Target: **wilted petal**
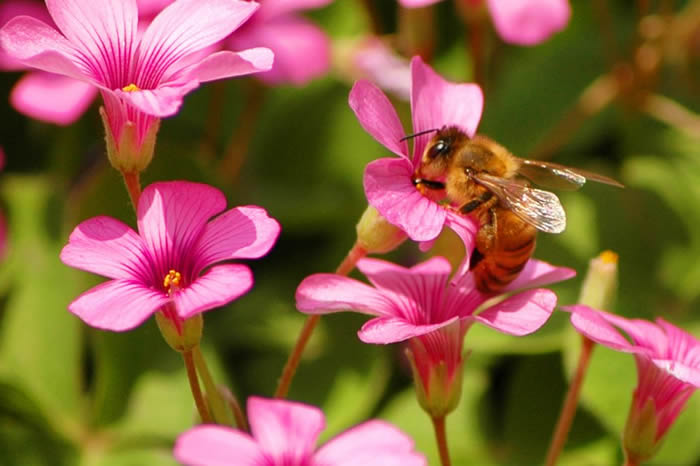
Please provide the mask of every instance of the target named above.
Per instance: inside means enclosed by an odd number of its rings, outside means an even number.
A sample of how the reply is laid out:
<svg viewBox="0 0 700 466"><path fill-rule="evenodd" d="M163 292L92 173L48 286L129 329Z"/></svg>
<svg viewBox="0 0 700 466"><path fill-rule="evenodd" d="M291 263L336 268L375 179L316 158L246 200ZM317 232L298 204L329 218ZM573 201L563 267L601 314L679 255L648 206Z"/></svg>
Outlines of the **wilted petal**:
<svg viewBox="0 0 700 466"><path fill-rule="evenodd" d="M239 264L223 264L212 267L204 274L196 278L195 281L172 295L173 300L179 316L184 319L189 318L198 313L227 304L250 290L253 284L253 274L247 266Z"/></svg>
<svg viewBox="0 0 700 466"><path fill-rule="evenodd" d="M251 396L248 400L248 416L252 434L268 457L276 464L309 464L309 460L312 456L319 435L325 426L323 414L319 409L315 407L283 400L270 400Z"/></svg>
<svg viewBox="0 0 700 466"><path fill-rule="evenodd" d="M91 289L81 295L69 305L69 310L81 318L84 322L93 327L114 331L122 331L129 330L139 325L157 310L169 301L167 295L146 287L140 283L128 280L112 280Z"/></svg>
<svg viewBox="0 0 700 466"><path fill-rule="evenodd" d="M364 188L369 203L374 207L391 223L401 228L413 241L428 241L434 239L440 233L445 222L446 213L444 208L420 194L412 183L411 178L413 170L411 163L405 159L395 159L386 158L373 161L366 166L364 177Z"/></svg>
<svg viewBox="0 0 700 466"><path fill-rule="evenodd" d="M564 28L568 22L571 12L568 0L487 0L489 9L496 29L504 41L520 45L533 45L545 40L555 33Z"/></svg>
<svg viewBox="0 0 700 466"><path fill-rule="evenodd" d="M412 439L392 425L381 421L374 420L366 422L340 434L326 443L314 456L314 462L318 464L338 466L422 466L427 464L425 458L420 454L413 451L413 443Z"/></svg>
<svg viewBox="0 0 700 466"><path fill-rule="evenodd" d="M358 332L358 336L360 340L366 343L381 344L387 344L399 342L407 340L411 338L427 334L448 326L459 319L456 316L435 324L416 325L407 321L405 317L379 317L366 322Z"/></svg>
<svg viewBox="0 0 700 466"><path fill-rule="evenodd" d="M470 136L474 135L482 114L483 104L483 93L478 85L469 83L458 84L447 81L425 64L420 57L416 56L411 61L412 81L411 110L413 122L413 129L416 133L427 130L440 129L445 126L456 126ZM431 134L417 136L414 140L414 160L420 159Z"/></svg>
<svg viewBox="0 0 700 466"><path fill-rule="evenodd" d="M239 76L270 70L276 58L270 49L262 47L237 52L225 51L218 52L210 55L198 63L182 71L182 75L190 79L202 82L210 81L225 78Z"/></svg>
<svg viewBox="0 0 700 466"><path fill-rule="evenodd" d="M26 73L17 83L10 94L10 102L19 112L35 119L61 125L68 125L76 121L87 109L96 96L98 92L94 85L65 76L40 71Z"/></svg>
<svg viewBox="0 0 700 466"><path fill-rule="evenodd" d="M67 265L114 279L127 279L138 280L145 284L149 284L150 256L143 241L130 227L119 221L109 217L102 216L89 219L78 225L70 235L68 243L60 253L61 260Z"/></svg>
<svg viewBox="0 0 700 466"><path fill-rule="evenodd" d="M405 135L403 127L395 110L390 101L382 91L367 80L360 80L355 83L349 95L349 104L363 128L379 142L393 152L403 158L408 159L408 146L406 141L400 141ZM412 173L412 165L409 169Z"/></svg>
<svg viewBox="0 0 700 466"><path fill-rule="evenodd" d="M223 426L205 425L200 425L189 430L178 437L174 449L174 456L180 462L189 466L229 466L234 464L242 466L258 466L265 463L265 455L255 441L248 435L240 431Z"/></svg>
<svg viewBox="0 0 700 466"><path fill-rule="evenodd" d="M356 280L335 274L314 274L304 279L298 287L296 293L296 306L300 311L310 314L322 314L338 311L353 310L372 315L380 315L393 316L399 314L390 301L374 288Z"/></svg>
<svg viewBox="0 0 700 466"><path fill-rule="evenodd" d="M255 206L243 206L232 209L217 217L207 224L192 254L197 260L197 264L194 268L199 270L209 265L220 261L229 259L258 258L264 255L272 248L280 232L280 225L276 220L270 217L265 209Z"/></svg>
<svg viewBox="0 0 700 466"><path fill-rule="evenodd" d="M556 294L546 289L536 289L522 292L486 309L475 316L476 320L503 333L519 336L529 334L539 329L548 319L556 306L557 300Z"/></svg>

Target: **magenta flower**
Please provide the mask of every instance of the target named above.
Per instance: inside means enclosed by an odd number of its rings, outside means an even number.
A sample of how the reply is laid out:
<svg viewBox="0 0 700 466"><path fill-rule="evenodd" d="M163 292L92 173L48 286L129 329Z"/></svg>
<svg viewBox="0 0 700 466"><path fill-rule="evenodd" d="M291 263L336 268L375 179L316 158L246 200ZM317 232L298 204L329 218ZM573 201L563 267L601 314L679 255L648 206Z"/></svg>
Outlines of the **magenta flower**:
<svg viewBox="0 0 700 466"><path fill-rule="evenodd" d="M227 46L235 50L256 46L266 46L274 52L275 60L271 70L255 76L269 84L291 83L297 85L302 85L314 78L322 75L328 70L330 62L330 44L327 36L320 28L297 13L303 10L324 7L333 0L274 0L261 2L259 11L226 41Z"/></svg>
<svg viewBox="0 0 700 466"><path fill-rule="evenodd" d="M128 330L138 325L159 309L166 309L171 319L187 319L198 313L224 305L248 291L253 283L251 271L246 265L217 263L234 259L258 258L267 253L276 241L280 228L277 221L269 217L263 208L248 205L231 209L211 220L207 220L225 210L226 200L221 191L206 185L182 181L153 183L142 192L137 211L138 234L118 220L108 217L96 217L83 222L75 228L60 255L62 261L70 266L105 276L112 279L84 293L69 305L69 310L91 326L114 331Z"/></svg>
<svg viewBox="0 0 700 466"><path fill-rule="evenodd" d="M174 453L177 460L187 465L228 466L286 466L290 465L323 466L424 466L428 463L423 455L414 451L413 442L408 436L390 424L375 420L366 422L338 435L316 450L316 445L320 432L325 428L323 413L316 407L294 402L251 397L247 404L251 435L224 426L206 425L197 426L180 435L175 444Z"/></svg>
<svg viewBox="0 0 700 466"><path fill-rule="evenodd" d="M598 343L616 350L633 354L637 363L638 383L634 393L623 440L626 453L639 462L651 458L659 448L664 436L684 407L689 398L700 385L700 341L692 335L662 319L657 319L657 324L639 319L628 319L581 305L564 307L571 312L571 322L578 332Z"/></svg>
<svg viewBox="0 0 700 466"><path fill-rule="evenodd" d="M567 26L571 13L571 9L568 0L485 0L497 32L504 41L519 45L534 45L544 41ZM440 0L398 0L401 5L408 8L423 7L436 3ZM480 7L484 0L465 0L472 7Z"/></svg>
<svg viewBox="0 0 700 466"><path fill-rule="evenodd" d="M138 16L136 0L46 0L47 9L59 30L29 15L12 18L0 31L0 45L11 56L25 65L66 76L85 82L98 89L103 95L108 133L118 146L125 143L121 137L128 124L135 128L134 145L140 150L152 128L156 128L159 118L175 115L185 95L206 81L252 73L270 69L272 62L272 52L264 48L246 50L239 53L224 51L203 56L196 53L221 40L244 22L258 7L257 3L234 0L179 0L163 9L141 35L137 34Z"/></svg>
<svg viewBox="0 0 700 466"><path fill-rule="evenodd" d="M361 259L356 266L371 282L371 286L350 278L333 274L314 274L303 280L296 292L297 309L308 314L323 314L347 310L351 310L375 316L358 331L359 339L366 343L385 344L408 341L411 349L413 366L429 404L429 412L434 409L447 412L455 407L458 400L462 360L464 335L473 323L478 322L504 333L520 336L534 332L547 321L556 304L556 295L548 289L532 289L518 293L482 310L479 306L492 297L477 290L471 273L455 277L448 282L451 271L450 263L442 257L435 257L409 269L377 259ZM556 267L531 259L516 280L506 287L505 292L551 283L570 278L576 274L572 269Z"/></svg>
<svg viewBox="0 0 700 466"><path fill-rule="evenodd" d="M400 140L406 135L396 112L389 100L376 86L367 81L360 80L354 85L349 95L349 103L363 128L384 146L396 154L400 158L382 158L367 164L364 176L364 187L369 204L378 210L388 221L404 230L409 237L416 241L430 241L436 238L445 224L451 228L468 244L476 233L477 225L473 220L443 207L437 202L422 194L413 183L415 173L419 166L421 156L430 135L414 137L413 155L409 153L407 142ZM414 132L449 126L457 126L470 136L474 135L482 113L483 97L480 87L474 84L455 84L445 81L418 57L414 57L411 62L412 83L411 90L411 107Z"/></svg>

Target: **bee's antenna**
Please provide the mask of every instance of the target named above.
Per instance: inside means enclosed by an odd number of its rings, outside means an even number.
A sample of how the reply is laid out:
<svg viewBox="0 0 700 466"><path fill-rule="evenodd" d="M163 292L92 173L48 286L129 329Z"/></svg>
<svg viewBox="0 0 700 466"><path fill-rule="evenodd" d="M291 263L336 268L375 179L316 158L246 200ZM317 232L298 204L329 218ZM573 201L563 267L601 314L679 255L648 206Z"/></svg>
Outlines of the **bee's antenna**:
<svg viewBox="0 0 700 466"><path fill-rule="evenodd" d="M421 135L439 131L438 127L433 129L424 130L416 133L415 133L408 135L400 139L399 142L403 142L404 141Z"/></svg>

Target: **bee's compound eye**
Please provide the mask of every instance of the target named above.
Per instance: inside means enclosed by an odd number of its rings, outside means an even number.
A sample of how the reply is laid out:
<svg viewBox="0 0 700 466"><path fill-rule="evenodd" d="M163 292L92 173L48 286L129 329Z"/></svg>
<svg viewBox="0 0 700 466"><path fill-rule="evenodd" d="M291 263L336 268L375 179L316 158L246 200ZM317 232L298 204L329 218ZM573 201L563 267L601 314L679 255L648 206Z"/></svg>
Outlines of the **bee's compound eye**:
<svg viewBox="0 0 700 466"><path fill-rule="evenodd" d="M431 159L444 154L449 150L449 144L444 140L438 140L430 149L428 154Z"/></svg>

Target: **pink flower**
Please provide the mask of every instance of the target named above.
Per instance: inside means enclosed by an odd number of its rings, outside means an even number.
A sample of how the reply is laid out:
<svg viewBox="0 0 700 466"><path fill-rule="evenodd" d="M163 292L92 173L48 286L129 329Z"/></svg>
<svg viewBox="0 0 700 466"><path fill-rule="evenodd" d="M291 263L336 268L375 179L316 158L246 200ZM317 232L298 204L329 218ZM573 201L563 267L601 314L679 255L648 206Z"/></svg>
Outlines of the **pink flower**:
<svg viewBox="0 0 700 466"><path fill-rule="evenodd" d="M330 61L330 45L326 34L318 27L296 13L302 10L327 6L332 0L273 0L260 2L260 9L252 18L233 34L226 42L229 47L235 50L259 45L266 46L275 53L275 61L271 70L255 76L270 84L290 83L301 86L314 78L322 75L328 70Z"/></svg>
<svg viewBox="0 0 700 466"><path fill-rule="evenodd" d="M382 144L400 157L377 159L366 166L364 177L364 187L369 204L375 208L391 223L403 229L410 238L416 241L430 241L436 238L445 224L453 229L467 245L476 232L477 226L473 220L449 210L422 194L413 183L414 175L419 165L421 157L430 135L415 136L412 156L409 152L403 128L396 112L389 100L374 84L361 80L354 85L350 93L349 103L363 128ZM437 74L418 57L414 57L411 62L412 83L411 90L411 107L414 132L450 126L457 126L470 136L474 135L483 109L483 96L478 84L454 84L446 81Z"/></svg>
<svg viewBox="0 0 700 466"><path fill-rule="evenodd" d="M358 42L348 46L347 57L343 62L341 71L342 75L350 75L355 79L366 79L374 83L380 88L406 101L410 99L411 89L411 69L408 61L399 55L384 41L377 37L371 36L362 39Z"/></svg>
<svg viewBox="0 0 700 466"><path fill-rule="evenodd" d="M232 0L180 0L163 9L141 35L137 34L138 16L136 0L46 0L47 9L59 30L29 15L12 18L0 31L0 45L10 55L25 65L77 79L97 88L103 96L107 121L114 141L119 145L127 123L135 126L136 147L143 145L148 132L160 118L173 115L178 111L184 95L196 88L202 82L270 69L272 62L272 52L264 48L252 49L237 53L225 51L202 56L195 53L221 40L246 20L259 6L255 3Z"/></svg>
<svg viewBox="0 0 700 466"><path fill-rule="evenodd" d="M206 425L197 426L180 435L175 444L174 453L177 460L187 465L228 466L232 465L243 466L360 466L423 466L428 464L423 455L414 451L413 442L407 435L388 423L374 420L363 423L335 437L317 449L316 445L319 435L325 426L323 413L316 407L294 402L251 397L247 404L251 435L224 426Z"/></svg>
<svg viewBox="0 0 700 466"><path fill-rule="evenodd" d="M356 266L371 282L371 286L350 278L333 274L314 274L303 280L296 292L297 309L308 314L322 314L347 310L352 310L374 316L357 334L364 343L387 344L408 340L411 348L414 369L432 409L454 408L460 392L455 386L462 378L455 376L461 373L464 336L471 325L477 321L504 333L520 336L534 332L545 323L556 305L556 295L548 289L532 289L518 293L482 310L479 306L494 296L477 291L472 273L454 277L448 284L451 267L445 258L435 257L409 269L377 259L361 259ZM505 292L546 284L570 278L576 273L570 269L556 267L531 259L516 280L506 287ZM439 399L433 399L433 392L440 391Z"/></svg>
<svg viewBox="0 0 700 466"><path fill-rule="evenodd" d="M571 9L568 0L486 0L496 31L504 41L519 45L534 45L544 41L567 26L571 13ZM408 8L423 7L436 3L440 0L398 0L401 5ZM479 0L461 0L467 2L472 7L478 7L483 2Z"/></svg>
<svg viewBox="0 0 700 466"><path fill-rule="evenodd" d="M695 390L700 387L700 341L692 335L662 319L658 319L656 324L644 320L628 319L581 305L565 307L571 314L571 322L577 331L596 342L616 350L633 354L637 363L638 383L634 393L623 441L626 452L639 461L647 460L654 455L665 435ZM626 338L620 330L626 333Z"/></svg>
<svg viewBox="0 0 700 466"><path fill-rule="evenodd" d="M116 331L128 330L138 325L159 309L165 308L173 319L187 319L198 313L226 304L249 290L253 282L251 271L246 265L217 263L233 259L258 258L269 252L279 233L279 224L260 207L247 206L230 209L212 220L207 220L225 210L226 200L221 191L206 185L182 181L153 183L142 192L137 209L138 234L118 220L104 216L86 220L76 227L60 255L62 261L70 266L105 276L112 279L84 293L70 304L69 309L91 326Z"/></svg>

